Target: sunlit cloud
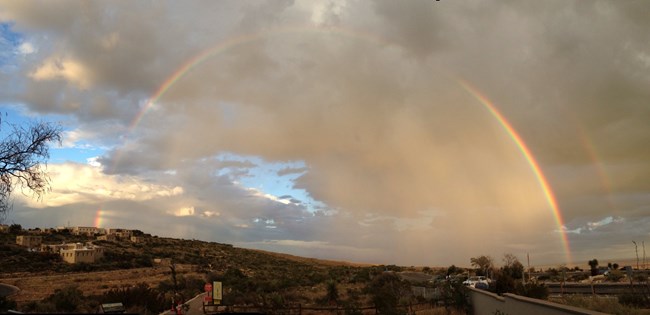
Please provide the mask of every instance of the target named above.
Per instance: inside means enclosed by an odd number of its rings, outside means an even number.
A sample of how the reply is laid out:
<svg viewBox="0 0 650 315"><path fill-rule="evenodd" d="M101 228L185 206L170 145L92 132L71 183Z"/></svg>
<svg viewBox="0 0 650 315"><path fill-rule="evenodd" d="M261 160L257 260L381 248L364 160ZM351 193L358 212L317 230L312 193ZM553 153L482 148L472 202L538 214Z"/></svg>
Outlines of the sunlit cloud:
<svg viewBox="0 0 650 315"><path fill-rule="evenodd" d="M180 195L184 192L182 187L178 186L173 187L149 183L141 179L124 175L105 175L100 168L90 165L71 163L64 164L49 164L47 170L53 185L52 190L45 195L40 200L31 198L31 195L18 194L21 201L30 207L38 208L51 207L57 207L81 203L87 203L104 202L114 200L121 200L144 201L154 198Z"/></svg>
<svg viewBox="0 0 650 315"><path fill-rule="evenodd" d="M75 85L81 89L85 89L89 88L92 82L91 74L87 67L79 62L72 59L52 57L44 61L44 63L31 73L30 77L38 81L45 80L63 79Z"/></svg>

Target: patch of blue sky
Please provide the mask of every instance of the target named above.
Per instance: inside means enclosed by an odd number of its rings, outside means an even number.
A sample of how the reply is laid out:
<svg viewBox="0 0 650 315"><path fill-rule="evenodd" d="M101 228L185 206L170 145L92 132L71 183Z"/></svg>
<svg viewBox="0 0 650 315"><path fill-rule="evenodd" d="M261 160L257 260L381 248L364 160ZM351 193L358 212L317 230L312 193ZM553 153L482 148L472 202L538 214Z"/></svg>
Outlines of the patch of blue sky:
<svg viewBox="0 0 650 315"><path fill-rule="evenodd" d="M71 162L83 164L87 164L95 158L102 155L105 151L95 148L82 149L76 148L58 148L54 145L50 151L50 156L49 163L62 163Z"/></svg>
<svg viewBox="0 0 650 315"><path fill-rule="evenodd" d="M4 139L12 133L13 129L12 125L16 127L26 127L38 122L45 122L57 124L62 128L64 137L66 131L71 131L74 124L71 120L71 116L56 114L38 114L30 113L24 105L9 103L0 103L0 115L2 115L2 123L0 131L0 137ZM106 150L98 148L85 143L75 143L75 147L63 147L58 144L52 144L51 146L49 163L75 162L80 163L87 163L88 159L97 156L102 155Z"/></svg>
<svg viewBox="0 0 650 315"><path fill-rule="evenodd" d="M229 175L241 185L248 188L252 188L264 194L268 194L273 196L280 200L302 205L309 211L313 212L327 208L326 204L313 198L306 189L296 188L295 180L309 171L304 161L299 160L295 161L283 161L275 162L267 161L258 156L247 156L230 153L222 153L216 159L222 162L239 162L242 166L226 167L218 171L219 175ZM243 168L247 172L241 172Z"/></svg>
<svg viewBox="0 0 650 315"><path fill-rule="evenodd" d="M7 72L12 69L16 68L16 54L19 46L23 40L21 34L11 31L11 24L7 23L0 23L0 68L3 72Z"/></svg>

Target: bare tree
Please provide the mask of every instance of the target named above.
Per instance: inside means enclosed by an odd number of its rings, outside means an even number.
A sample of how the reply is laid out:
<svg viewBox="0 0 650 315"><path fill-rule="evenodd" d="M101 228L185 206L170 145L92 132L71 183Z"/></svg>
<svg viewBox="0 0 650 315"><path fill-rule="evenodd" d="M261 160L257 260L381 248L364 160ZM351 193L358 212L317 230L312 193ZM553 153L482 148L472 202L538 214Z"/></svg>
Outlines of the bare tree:
<svg viewBox="0 0 650 315"><path fill-rule="evenodd" d="M15 188L19 187L24 194L26 189L32 192L34 197L39 198L49 189L49 178L46 171L46 163L49 156L49 143L54 142L61 143L61 128L57 125L44 122L37 122L24 126L8 124L9 130L1 133L6 134L0 142L0 222L4 220L5 215L12 208L11 195ZM2 131L2 122L0 118L0 131Z"/></svg>

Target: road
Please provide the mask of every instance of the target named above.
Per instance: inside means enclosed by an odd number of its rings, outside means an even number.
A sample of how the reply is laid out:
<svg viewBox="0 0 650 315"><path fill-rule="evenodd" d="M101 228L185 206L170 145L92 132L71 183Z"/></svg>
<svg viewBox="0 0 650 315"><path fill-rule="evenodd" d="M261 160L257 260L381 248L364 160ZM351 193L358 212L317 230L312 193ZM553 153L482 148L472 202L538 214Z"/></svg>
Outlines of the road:
<svg viewBox="0 0 650 315"><path fill-rule="evenodd" d="M20 290L19 288L14 286L0 283L0 297L4 297L12 295L16 293Z"/></svg>

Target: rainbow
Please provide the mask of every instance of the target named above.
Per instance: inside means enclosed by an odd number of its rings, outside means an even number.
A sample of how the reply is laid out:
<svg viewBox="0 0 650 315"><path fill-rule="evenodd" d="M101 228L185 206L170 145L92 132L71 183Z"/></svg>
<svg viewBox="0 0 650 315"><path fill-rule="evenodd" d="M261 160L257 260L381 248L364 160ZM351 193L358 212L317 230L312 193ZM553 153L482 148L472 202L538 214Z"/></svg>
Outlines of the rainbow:
<svg viewBox="0 0 650 315"><path fill-rule="evenodd" d="M356 39L362 39L374 43L384 45L390 45L390 43L383 39L372 34L336 27L331 27L302 26L296 27L275 28L261 32L245 34L226 40L204 50L187 61L162 83L155 93L150 97L131 122L128 129L130 133L140 122L146 113L175 83L200 64L213 56L221 53L238 46L259 40L267 36L280 34L303 33L311 33L328 35L333 34L337 34Z"/></svg>
<svg viewBox="0 0 650 315"><path fill-rule="evenodd" d="M96 211L94 222L94 227L101 227L102 223L103 215L103 211L101 208Z"/></svg>
<svg viewBox="0 0 650 315"><path fill-rule="evenodd" d="M127 134L135 129L152 106L177 82L203 62L212 57L241 45L262 39L267 36L280 34L295 33L337 34L356 39L361 39L373 43L389 47L391 43L373 34L335 27L302 26L298 27L277 28L255 33L244 34L221 42L204 50L184 63L167 78L144 104L130 123ZM488 99L465 81L458 80L460 85L484 105L503 127L523 154L534 173L552 210L554 218L559 228L567 262L572 263L569 242L565 232L565 228L562 216L555 197L538 163L525 143L512 126ZM95 222L99 224L101 220L102 210L98 210ZM113 168L119 162L121 153L117 152Z"/></svg>
<svg viewBox="0 0 650 315"><path fill-rule="evenodd" d="M618 209L615 204L612 198L612 186L611 181L605 168L601 160L598 156L596 148L586 133L584 128L578 123L576 123L579 135L583 146L586 150L595 168L598 175L601 180L601 186L605 195L606 195L608 205L610 209L615 212L618 212Z"/></svg>
<svg viewBox="0 0 650 315"><path fill-rule="evenodd" d="M516 131L508 120L501 114L493 103L485 96L467 82L459 79L458 81L460 85L480 102L500 124L517 146L530 166L538 181L544 193L546 199L550 206L561 236L562 243L565 253L567 264L571 264L572 260L569 240L565 231L565 224L558 204L551 188L539 164L534 157L532 153L520 135Z"/></svg>

